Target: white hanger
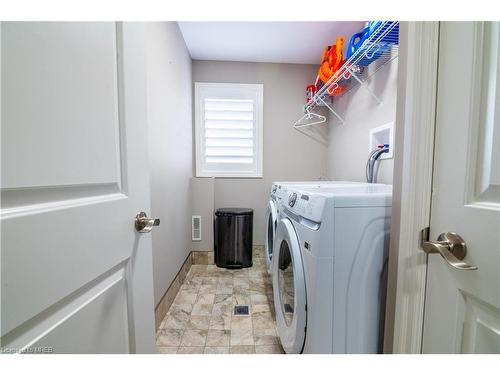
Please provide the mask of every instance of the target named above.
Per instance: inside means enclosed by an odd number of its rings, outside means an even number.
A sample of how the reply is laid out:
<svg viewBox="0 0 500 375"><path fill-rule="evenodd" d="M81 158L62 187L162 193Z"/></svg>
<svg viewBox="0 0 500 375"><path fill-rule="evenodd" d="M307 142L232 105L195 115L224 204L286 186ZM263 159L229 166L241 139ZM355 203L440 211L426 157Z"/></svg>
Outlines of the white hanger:
<svg viewBox="0 0 500 375"><path fill-rule="evenodd" d="M293 127L296 128L300 128L314 125L324 123L326 122L326 117L322 115L311 112L310 111L310 110L306 108L305 113L301 118L294 123ZM304 124L300 123L304 120L312 120L314 121L310 122Z"/></svg>

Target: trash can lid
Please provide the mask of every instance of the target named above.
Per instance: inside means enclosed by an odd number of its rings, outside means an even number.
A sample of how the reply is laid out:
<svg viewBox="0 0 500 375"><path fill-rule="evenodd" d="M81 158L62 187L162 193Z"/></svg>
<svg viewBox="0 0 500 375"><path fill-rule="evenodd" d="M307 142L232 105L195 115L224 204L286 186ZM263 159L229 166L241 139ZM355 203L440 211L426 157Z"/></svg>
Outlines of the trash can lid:
<svg viewBox="0 0 500 375"><path fill-rule="evenodd" d="M218 216L224 216L243 215L253 215L253 209L247 208L220 208L216 210L215 215Z"/></svg>

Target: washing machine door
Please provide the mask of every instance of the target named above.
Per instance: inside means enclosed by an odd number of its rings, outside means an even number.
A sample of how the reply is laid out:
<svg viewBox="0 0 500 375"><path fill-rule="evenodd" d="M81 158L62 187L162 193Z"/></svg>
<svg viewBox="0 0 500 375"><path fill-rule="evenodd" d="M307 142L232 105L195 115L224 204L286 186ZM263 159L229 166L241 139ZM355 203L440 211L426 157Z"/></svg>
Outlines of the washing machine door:
<svg viewBox="0 0 500 375"><path fill-rule="evenodd" d="M273 257L273 285L274 301L278 334L283 347L286 352L294 354L301 353L304 345L306 326L306 289L304 271L299 241L292 222L287 217L278 222L274 246Z"/></svg>
<svg viewBox="0 0 500 375"><path fill-rule="evenodd" d="M266 230L265 249L265 253L266 265L268 273L272 273L272 258L273 246L274 242L278 216L276 203L272 199L268 203L266 211Z"/></svg>

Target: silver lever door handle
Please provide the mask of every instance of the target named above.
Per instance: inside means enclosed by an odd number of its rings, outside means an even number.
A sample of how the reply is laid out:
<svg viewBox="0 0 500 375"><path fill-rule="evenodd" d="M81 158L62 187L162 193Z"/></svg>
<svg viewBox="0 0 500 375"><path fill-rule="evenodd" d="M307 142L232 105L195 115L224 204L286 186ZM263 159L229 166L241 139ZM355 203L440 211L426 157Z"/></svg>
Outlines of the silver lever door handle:
<svg viewBox="0 0 500 375"><path fill-rule="evenodd" d="M135 226L136 230L140 233L146 233L151 232L154 226L159 226L160 224L160 219L158 218L148 218L146 213L145 212L141 212L136 215L135 220Z"/></svg>
<svg viewBox="0 0 500 375"><path fill-rule="evenodd" d="M437 253L451 266L460 270L477 270L477 266L472 266L462 261L466 257L467 247L463 239L457 234L452 232L442 233L439 235L437 241L424 240L428 238L428 227L422 233L422 239L421 246L424 252L431 254Z"/></svg>

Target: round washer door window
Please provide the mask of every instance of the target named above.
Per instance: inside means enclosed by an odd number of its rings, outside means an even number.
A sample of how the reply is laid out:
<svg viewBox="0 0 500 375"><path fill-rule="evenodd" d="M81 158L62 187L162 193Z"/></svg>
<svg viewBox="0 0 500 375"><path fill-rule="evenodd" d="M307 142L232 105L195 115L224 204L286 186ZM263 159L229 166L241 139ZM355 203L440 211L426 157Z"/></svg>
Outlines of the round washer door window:
<svg viewBox="0 0 500 375"><path fill-rule="evenodd" d="M279 223L276 232L274 247L273 272L273 288L276 317L277 330L284 350L288 353L301 353L303 348L305 339L306 317L306 287L301 253L298 238L293 225L290 219L284 218Z"/></svg>
<svg viewBox="0 0 500 375"><path fill-rule="evenodd" d="M278 276L281 311L285 319L285 325L290 326L293 320L295 301L294 274L291 251L287 241L282 239L279 250L279 255Z"/></svg>

